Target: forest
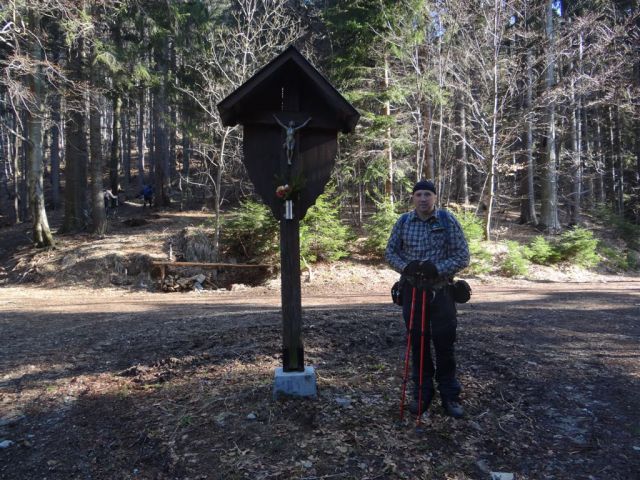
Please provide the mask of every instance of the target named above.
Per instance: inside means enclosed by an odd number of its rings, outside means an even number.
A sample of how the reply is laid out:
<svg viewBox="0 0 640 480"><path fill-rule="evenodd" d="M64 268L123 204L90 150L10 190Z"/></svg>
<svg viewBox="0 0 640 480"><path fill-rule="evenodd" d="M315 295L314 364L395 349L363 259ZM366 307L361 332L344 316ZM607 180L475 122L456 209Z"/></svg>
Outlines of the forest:
<svg viewBox="0 0 640 480"><path fill-rule="evenodd" d="M487 1L451 0L231 0L115 0L93 1L43 0L3 0L0 13L0 224L31 222L35 246L54 245L56 232L49 227L48 213L63 210L62 232L106 232L105 189L124 201L139 195L145 185L153 185L155 207L209 208L214 218L217 246L222 214L252 195L252 186L242 163L242 128L223 126L216 105L289 45L295 45L362 114L355 134L342 136L329 192L342 220L361 226L373 211L399 208L416 179L434 179L442 203L472 210L481 217L485 240L492 237L496 211L518 211L519 221L552 235L582 223L584 215L602 211L636 225L640 220L640 97L639 10L637 2L621 0L501 0Z"/></svg>
<svg viewBox="0 0 640 480"><path fill-rule="evenodd" d="M640 281L640 2L629 0L0 0L0 478L206 480L432 479L436 480L633 479L640 470ZM218 106L266 65L287 50L299 52L360 114L352 132L339 134L331 179L304 218L288 218L291 236L263 203L244 163L243 127L227 125ZM408 207L413 184L419 179L434 180L440 204L456 215L468 240L471 264L456 274L469 281L473 292L470 302L455 304L456 361L465 418L450 418L438 395L422 417L403 410L409 343L401 309L391 301L390 290L399 275L382 260L391 227ZM287 361L287 338L304 339L299 364L317 369L317 398L273 398L274 371ZM274 125L273 143L283 166L291 149L278 151L287 127ZM287 193L304 186L276 183L272 200L285 204ZM306 121L302 112L288 113L282 87L281 112ZM422 336L433 311L421 308ZM255 118L274 118L274 112L258 111Z"/></svg>

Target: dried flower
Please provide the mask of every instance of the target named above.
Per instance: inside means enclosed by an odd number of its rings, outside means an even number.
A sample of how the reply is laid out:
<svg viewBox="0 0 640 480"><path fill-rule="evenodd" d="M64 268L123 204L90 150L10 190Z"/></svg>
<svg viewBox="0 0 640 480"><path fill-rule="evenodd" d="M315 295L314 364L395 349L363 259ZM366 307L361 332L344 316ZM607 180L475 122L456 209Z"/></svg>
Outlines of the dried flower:
<svg viewBox="0 0 640 480"><path fill-rule="evenodd" d="M282 199L284 199L288 197L288 195L291 191L290 185L286 184L285 185L281 185L277 187L276 192L276 196L277 196Z"/></svg>

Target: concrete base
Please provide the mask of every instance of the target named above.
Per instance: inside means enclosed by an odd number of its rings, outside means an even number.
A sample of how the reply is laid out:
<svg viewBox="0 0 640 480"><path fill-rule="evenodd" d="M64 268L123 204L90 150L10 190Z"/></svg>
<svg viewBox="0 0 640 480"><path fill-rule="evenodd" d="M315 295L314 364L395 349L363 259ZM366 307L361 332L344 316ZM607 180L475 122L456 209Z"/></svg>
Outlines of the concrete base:
<svg viewBox="0 0 640 480"><path fill-rule="evenodd" d="M290 396L317 398L317 392L316 377L314 368L307 366L304 371L299 371L285 372L282 367L276 367L273 390L273 398L276 399L281 395Z"/></svg>

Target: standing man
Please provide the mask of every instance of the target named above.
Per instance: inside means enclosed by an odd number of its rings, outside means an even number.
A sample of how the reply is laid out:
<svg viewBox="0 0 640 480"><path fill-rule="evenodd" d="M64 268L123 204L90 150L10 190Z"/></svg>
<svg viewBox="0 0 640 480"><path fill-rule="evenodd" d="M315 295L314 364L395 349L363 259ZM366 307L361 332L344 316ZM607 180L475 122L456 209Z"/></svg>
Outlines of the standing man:
<svg viewBox="0 0 640 480"><path fill-rule="evenodd" d="M414 400L409 407L411 413L426 412L434 396L434 376L437 383L443 407L448 415L459 419L464 413L459 398L461 387L456 377L455 343L457 322L455 302L449 280L469 264L469 250L461 226L452 214L436 207L437 194L433 182L423 180L415 184L412 193L413 211L403 214L393 227L385 252L385 256L389 264L402 275L403 317L408 330L411 313L412 293L416 288L413 328L411 332L412 374ZM426 327L424 337L423 375L420 380L422 293L426 292ZM431 355L432 343L435 356L435 365ZM417 405L420 397L423 405Z"/></svg>

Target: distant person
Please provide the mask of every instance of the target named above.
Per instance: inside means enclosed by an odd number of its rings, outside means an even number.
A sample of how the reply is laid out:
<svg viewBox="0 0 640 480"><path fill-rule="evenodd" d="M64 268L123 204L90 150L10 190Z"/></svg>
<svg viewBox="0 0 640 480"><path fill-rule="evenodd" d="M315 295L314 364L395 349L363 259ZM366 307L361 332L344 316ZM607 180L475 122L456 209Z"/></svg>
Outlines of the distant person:
<svg viewBox="0 0 640 480"><path fill-rule="evenodd" d="M457 316L450 279L469 264L470 257L467 243L460 225L451 212L436 207L437 196L434 183L424 180L416 183L412 192L413 211L403 214L393 227L385 252L385 257L390 265L401 274L403 317L408 331L410 321L413 289L416 289L413 323L411 332L413 399L408 408L412 413L427 412L435 393L433 379L437 382L442 404L447 414L456 418L463 417L464 411L460 401L461 386L456 377L456 363L454 345L456 338ZM420 375L422 316L422 293L426 291L426 306L422 382ZM432 344L435 355L435 365L431 354Z"/></svg>
<svg viewBox="0 0 640 480"><path fill-rule="evenodd" d="M143 207L144 209L148 203L149 207L151 207L152 206L154 190L152 185L144 185L138 196L138 198L142 198L143 200Z"/></svg>
<svg viewBox="0 0 640 480"><path fill-rule="evenodd" d="M107 217L111 214L115 215L118 206L119 200L117 196L113 194L111 189L107 189L103 191L103 197L104 203L105 213Z"/></svg>

